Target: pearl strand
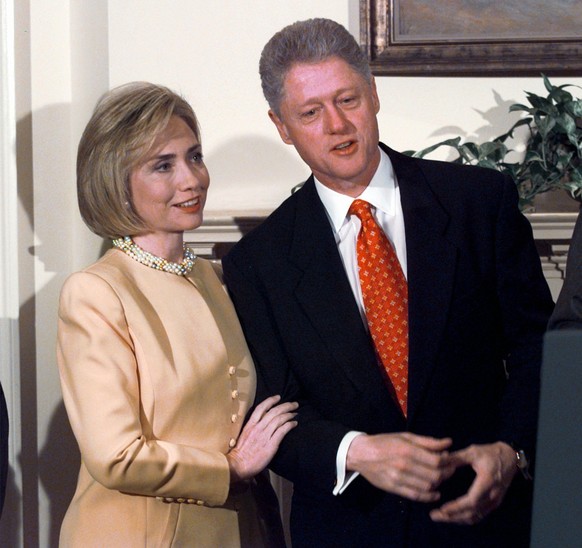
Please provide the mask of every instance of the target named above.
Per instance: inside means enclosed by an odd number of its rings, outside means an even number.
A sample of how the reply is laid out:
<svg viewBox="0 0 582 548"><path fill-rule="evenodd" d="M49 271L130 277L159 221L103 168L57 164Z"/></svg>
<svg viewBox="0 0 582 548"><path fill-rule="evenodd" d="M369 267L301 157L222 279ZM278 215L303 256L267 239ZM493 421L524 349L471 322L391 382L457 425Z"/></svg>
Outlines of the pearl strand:
<svg viewBox="0 0 582 548"><path fill-rule="evenodd" d="M192 250L184 245L184 260L180 263L171 262L161 257L159 257L143 249L135 243L131 237L125 235L125 237L112 240L113 246L124 252L131 258L144 265L154 269L182 276L187 275L193 268L196 257Z"/></svg>

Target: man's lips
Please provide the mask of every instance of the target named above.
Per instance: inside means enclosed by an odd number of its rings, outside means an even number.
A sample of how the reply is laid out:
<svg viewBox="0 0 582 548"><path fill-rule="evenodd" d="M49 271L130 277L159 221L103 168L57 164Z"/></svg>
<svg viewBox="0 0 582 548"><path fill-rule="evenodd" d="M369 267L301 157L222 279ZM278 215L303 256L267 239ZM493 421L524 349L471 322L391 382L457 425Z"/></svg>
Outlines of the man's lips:
<svg viewBox="0 0 582 548"><path fill-rule="evenodd" d="M350 141L346 141L339 143L339 144L332 148L332 152L344 153L348 153L352 152L357 143L355 142L357 141L348 140Z"/></svg>

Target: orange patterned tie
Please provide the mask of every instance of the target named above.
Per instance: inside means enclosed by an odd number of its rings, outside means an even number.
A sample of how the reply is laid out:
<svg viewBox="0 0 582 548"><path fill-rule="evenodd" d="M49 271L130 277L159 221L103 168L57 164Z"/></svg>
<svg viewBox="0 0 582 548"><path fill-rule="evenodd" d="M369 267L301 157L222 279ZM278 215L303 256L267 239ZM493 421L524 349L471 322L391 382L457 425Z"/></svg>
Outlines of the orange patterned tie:
<svg viewBox="0 0 582 548"><path fill-rule="evenodd" d="M370 203L357 199L351 205L348 214L357 216L362 223L357 239L357 257L360 281L367 320L376 351L392 385L393 393L405 417L407 412L408 378L408 289L406 280L394 249L372 215Z"/></svg>

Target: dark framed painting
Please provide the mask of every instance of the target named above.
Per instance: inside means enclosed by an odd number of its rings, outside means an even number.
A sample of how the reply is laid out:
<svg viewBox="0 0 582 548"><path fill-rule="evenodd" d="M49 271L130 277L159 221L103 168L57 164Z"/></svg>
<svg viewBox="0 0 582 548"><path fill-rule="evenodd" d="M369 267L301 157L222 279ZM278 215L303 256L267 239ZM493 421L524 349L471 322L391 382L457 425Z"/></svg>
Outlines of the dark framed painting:
<svg viewBox="0 0 582 548"><path fill-rule="evenodd" d="M582 75L582 0L360 0L360 41L369 58L373 73L378 75L459 76L537 76L541 73L549 75Z"/></svg>

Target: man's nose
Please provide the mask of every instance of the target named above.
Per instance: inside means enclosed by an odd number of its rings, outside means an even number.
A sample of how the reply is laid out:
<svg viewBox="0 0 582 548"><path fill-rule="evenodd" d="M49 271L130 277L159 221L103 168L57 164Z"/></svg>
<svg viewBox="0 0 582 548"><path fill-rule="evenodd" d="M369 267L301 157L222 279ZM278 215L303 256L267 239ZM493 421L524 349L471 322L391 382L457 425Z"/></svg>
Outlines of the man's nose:
<svg viewBox="0 0 582 548"><path fill-rule="evenodd" d="M344 133L349 124L344 112L335 105L331 107L324 110L324 117L325 129L328 133L332 134L337 133Z"/></svg>

